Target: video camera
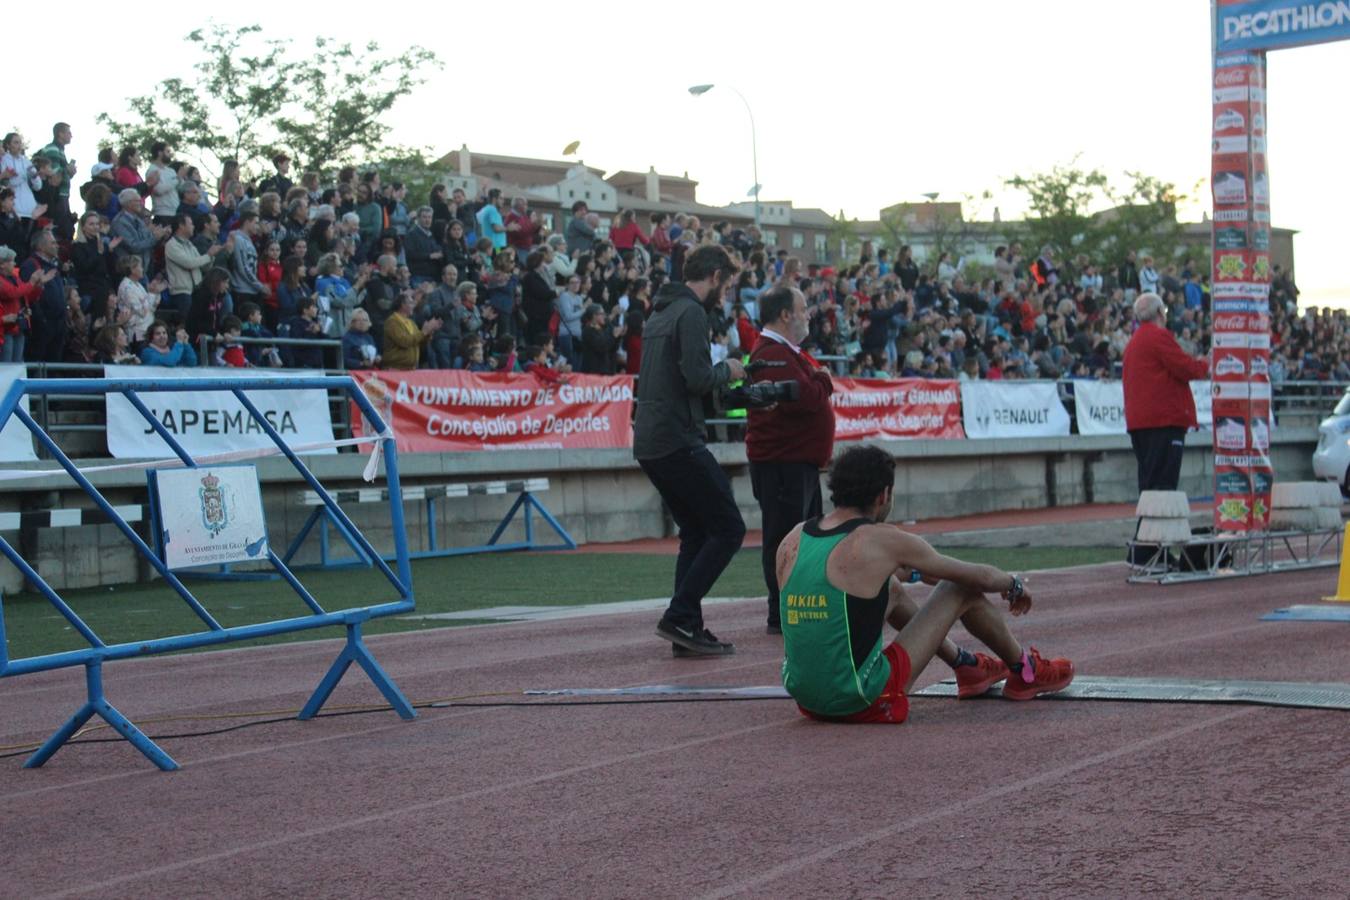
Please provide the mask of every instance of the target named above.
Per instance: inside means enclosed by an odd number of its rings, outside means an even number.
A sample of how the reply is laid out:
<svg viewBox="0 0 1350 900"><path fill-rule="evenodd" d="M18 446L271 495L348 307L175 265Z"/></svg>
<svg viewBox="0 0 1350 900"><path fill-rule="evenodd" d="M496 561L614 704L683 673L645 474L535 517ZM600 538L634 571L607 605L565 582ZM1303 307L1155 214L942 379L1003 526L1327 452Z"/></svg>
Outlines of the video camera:
<svg viewBox="0 0 1350 900"><path fill-rule="evenodd" d="M800 396L800 384L794 380L749 383L724 391L722 398L723 406L728 409L764 409L781 402L790 402L798 400ZM779 360L761 360L749 363L745 367L747 376L765 368L785 367L787 362Z"/></svg>

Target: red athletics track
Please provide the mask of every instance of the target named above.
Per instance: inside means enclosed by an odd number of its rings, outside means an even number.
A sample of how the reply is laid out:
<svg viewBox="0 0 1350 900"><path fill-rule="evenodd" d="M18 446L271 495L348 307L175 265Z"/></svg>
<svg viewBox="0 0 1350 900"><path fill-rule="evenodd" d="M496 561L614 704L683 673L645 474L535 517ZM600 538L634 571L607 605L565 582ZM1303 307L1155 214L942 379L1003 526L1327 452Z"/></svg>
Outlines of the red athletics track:
<svg viewBox="0 0 1350 900"><path fill-rule="evenodd" d="M805 721L784 701L517 709L427 709L411 724L384 713L275 724L208 738L164 742L185 768L161 774L124 743L67 747L41 771L23 771L18 758L0 762L4 896L319 897L1124 896L1343 896L1350 879L1350 719L1346 713L1253 707L1079 702L915 699L911 721L903 726L837 726ZM1314 601L1334 586L1334 570L1168 587L1125 586L1123 565L1106 565L1032 576L1037 608L1015 626L1022 639L1075 659L1082 674L1350 682L1350 624L1258 622L1276 605ZM651 634L655 615L644 613L378 637L369 641L386 669L414 699L540 688L668 683L764 685L777 680L779 640L763 635L759 602L712 607L708 624L738 644L737 656L714 660L675 660ZM169 713L297 709L340 646L325 642L109 664L105 676L110 700L140 721ZM80 701L81 673L67 670L0 682L1 743L45 737ZM333 703L372 701L369 685L349 674ZM152 735L229 723L177 722L147 725ZM948 676L939 662L925 671L921 685Z"/></svg>

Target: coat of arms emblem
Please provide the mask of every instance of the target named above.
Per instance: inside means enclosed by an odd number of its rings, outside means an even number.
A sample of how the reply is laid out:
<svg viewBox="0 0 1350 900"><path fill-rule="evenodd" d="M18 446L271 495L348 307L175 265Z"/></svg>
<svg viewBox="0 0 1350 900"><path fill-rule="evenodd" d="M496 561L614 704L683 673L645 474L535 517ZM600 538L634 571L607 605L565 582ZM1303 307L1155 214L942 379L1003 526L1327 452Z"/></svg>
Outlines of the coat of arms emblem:
<svg viewBox="0 0 1350 900"><path fill-rule="evenodd" d="M210 473L202 478L199 493L203 526L210 532L212 537L216 536L228 526L228 515L223 492L220 487L220 479Z"/></svg>

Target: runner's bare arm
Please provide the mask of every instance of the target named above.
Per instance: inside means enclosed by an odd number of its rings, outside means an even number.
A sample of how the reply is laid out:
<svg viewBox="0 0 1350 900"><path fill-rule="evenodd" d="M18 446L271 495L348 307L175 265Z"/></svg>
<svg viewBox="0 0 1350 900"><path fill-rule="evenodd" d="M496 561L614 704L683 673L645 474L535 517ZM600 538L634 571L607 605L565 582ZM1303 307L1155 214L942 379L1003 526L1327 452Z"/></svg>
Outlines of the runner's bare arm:
<svg viewBox="0 0 1350 900"><path fill-rule="evenodd" d="M1006 594L1013 584L1013 576L997 568L986 565L969 563L938 553L924 538L895 528L887 529L886 543L891 559L895 562L897 571L919 570L926 582L933 583L939 580L946 580L975 587L985 593Z"/></svg>

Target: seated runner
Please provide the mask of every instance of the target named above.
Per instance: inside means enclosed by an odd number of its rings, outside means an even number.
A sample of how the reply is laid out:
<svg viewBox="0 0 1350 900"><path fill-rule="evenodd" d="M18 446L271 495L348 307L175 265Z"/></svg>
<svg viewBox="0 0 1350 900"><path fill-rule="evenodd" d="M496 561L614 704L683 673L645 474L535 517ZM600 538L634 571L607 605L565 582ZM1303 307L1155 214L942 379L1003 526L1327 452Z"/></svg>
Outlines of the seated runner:
<svg viewBox="0 0 1350 900"><path fill-rule="evenodd" d="M986 593L997 593L1007 600L1013 616L1027 613L1033 600L1020 579L993 567L967 563L938 553L922 538L885 523L892 507L895 461L886 451L872 445L850 446L833 460L828 481L834 511L796 526L780 544L777 559L784 644L783 683L804 716L828 721L902 723L908 715L907 691L935 654L955 670L960 698L977 696L1006 678L1003 697L1020 701L1064 689L1073 680L1074 668L1068 659L1043 659L1033 647L1025 653ZM957 620L998 657L970 653L953 644L946 636ZM936 585L921 609L908 595L902 583L920 581ZM882 647L883 622L900 631L894 643Z"/></svg>

